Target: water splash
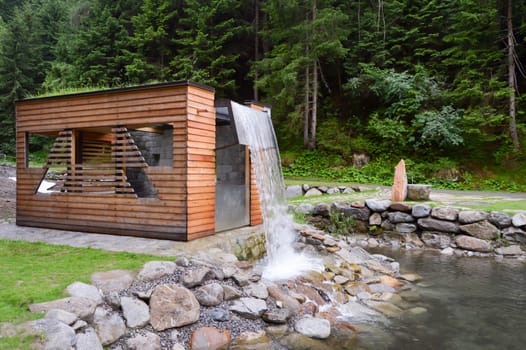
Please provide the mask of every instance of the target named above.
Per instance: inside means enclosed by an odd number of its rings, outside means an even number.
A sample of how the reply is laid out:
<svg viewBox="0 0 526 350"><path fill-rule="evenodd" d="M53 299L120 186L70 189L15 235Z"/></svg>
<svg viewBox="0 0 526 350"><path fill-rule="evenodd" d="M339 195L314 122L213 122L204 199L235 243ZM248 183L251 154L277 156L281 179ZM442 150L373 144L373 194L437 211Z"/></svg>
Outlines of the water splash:
<svg viewBox="0 0 526 350"><path fill-rule="evenodd" d="M320 259L296 252L293 247L296 236L292 216L287 213L288 206L285 197L285 187L282 174L278 146L269 113L260 111L232 102L232 110L240 143L249 145L252 164L254 169L260 199L263 218L263 225L266 238L267 256L264 262L263 277L272 280L284 280L292 278L308 271L319 271L323 268Z"/></svg>

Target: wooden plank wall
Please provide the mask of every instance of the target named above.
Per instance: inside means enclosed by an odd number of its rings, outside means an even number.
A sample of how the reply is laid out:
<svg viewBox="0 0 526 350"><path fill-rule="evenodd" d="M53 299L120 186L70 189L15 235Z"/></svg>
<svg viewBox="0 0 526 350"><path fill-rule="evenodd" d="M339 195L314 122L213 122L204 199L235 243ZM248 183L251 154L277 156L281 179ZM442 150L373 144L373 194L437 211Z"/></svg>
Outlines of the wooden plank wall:
<svg viewBox="0 0 526 350"><path fill-rule="evenodd" d="M251 163L250 168L250 225L252 226L259 225L263 223L261 207L256 181L254 167Z"/></svg>
<svg viewBox="0 0 526 350"><path fill-rule="evenodd" d="M17 224L20 225L171 239L176 240L187 240L214 233L215 175L215 126L214 93L212 89L188 83L174 83L154 86L22 101L17 104ZM58 132L65 129L163 124L171 124L173 128L173 152L174 158L172 167L149 167L145 170L158 194L158 198L132 198L116 195L72 194L46 194L36 193L44 170L26 167L26 133Z"/></svg>

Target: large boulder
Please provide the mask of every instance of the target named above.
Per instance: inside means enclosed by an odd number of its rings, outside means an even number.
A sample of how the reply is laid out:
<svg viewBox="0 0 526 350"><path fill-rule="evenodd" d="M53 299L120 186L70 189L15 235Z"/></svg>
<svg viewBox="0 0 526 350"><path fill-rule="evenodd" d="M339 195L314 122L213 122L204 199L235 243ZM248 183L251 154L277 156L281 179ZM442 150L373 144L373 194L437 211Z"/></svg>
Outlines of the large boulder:
<svg viewBox="0 0 526 350"><path fill-rule="evenodd" d="M127 270L113 270L109 271L92 273L91 277L92 283L103 292L104 296L109 294L114 291L118 291L129 288L133 282L135 277L135 273L131 271Z"/></svg>
<svg viewBox="0 0 526 350"><path fill-rule="evenodd" d="M98 288L92 285L80 282L75 282L67 286L66 291L70 296L86 298L94 300L99 306L103 301L102 296Z"/></svg>
<svg viewBox="0 0 526 350"><path fill-rule="evenodd" d="M429 216L431 212L431 208L429 205L423 204L417 204L415 205L414 205L411 211L412 216L416 218L421 218Z"/></svg>
<svg viewBox="0 0 526 350"><path fill-rule="evenodd" d="M365 201L365 202L368 208L372 210L374 212L382 212L387 210L388 209L392 202L389 200L369 199Z"/></svg>
<svg viewBox="0 0 526 350"><path fill-rule="evenodd" d="M151 281L159 279L172 274L177 270L177 263L170 261L152 261L145 263L143 267L137 276L137 279L144 281Z"/></svg>
<svg viewBox="0 0 526 350"><path fill-rule="evenodd" d="M210 283L200 287L194 290L194 294L197 299L201 305L206 306L216 306L220 304L224 299L224 290L222 286L218 283L214 282L215 283Z"/></svg>
<svg viewBox="0 0 526 350"><path fill-rule="evenodd" d="M288 198L292 198L302 196L303 194L302 186L298 185L289 185L291 186L287 186L285 192L285 197Z"/></svg>
<svg viewBox="0 0 526 350"><path fill-rule="evenodd" d="M463 249L480 252L491 252L492 248L491 243L485 240L473 237L464 235L460 235L455 237L455 242L457 246Z"/></svg>
<svg viewBox="0 0 526 350"><path fill-rule="evenodd" d="M150 318L149 308L147 304L141 300L136 298L126 297L121 297L121 306L126 323L128 327L132 328L141 327L145 326L149 322Z"/></svg>
<svg viewBox="0 0 526 350"><path fill-rule="evenodd" d="M76 336L74 330L67 325L55 319L47 318L28 322L29 327L37 333L43 334L45 338L45 345L44 349L71 349L76 343Z"/></svg>
<svg viewBox="0 0 526 350"><path fill-rule="evenodd" d="M485 220L488 218L488 213L483 211L469 210L464 210L466 211L461 211L458 216L459 223L462 224L469 224L474 223Z"/></svg>
<svg viewBox="0 0 526 350"><path fill-rule="evenodd" d="M454 222L441 220L430 218L422 218L417 220L418 226L424 230L431 231L437 231L449 233L458 233L460 232L458 224Z"/></svg>
<svg viewBox="0 0 526 350"><path fill-rule="evenodd" d="M492 224L501 229L508 227L512 225L512 221L510 216L504 213L499 212L495 211L492 211L488 216L488 222L489 220Z"/></svg>
<svg viewBox="0 0 526 350"><path fill-rule="evenodd" d="M449 207L436 207L431 210L431 217L441 220L452 221L456 221L458 218L459 212L457 209Z"/></svg>
<svg viewBox="0 0 526 350"><path fill-rule="evenodd" d="M471 224L463 225L459 226L459 229L463 232L477 238L488 240L492 240L498 238L500 235L500 230L485 219L484 221L476 222Z"/></svg>
<svg viewBox="0 0 526 350"><path fill-rule="evenodd" d="M199 319L200 311L200 305L193 293L189 290L176 284L170 284L166 285L161 285L156 287L150 299L150 323L155 330L160 331L170 328L179 327L195 323Z"/></svg>

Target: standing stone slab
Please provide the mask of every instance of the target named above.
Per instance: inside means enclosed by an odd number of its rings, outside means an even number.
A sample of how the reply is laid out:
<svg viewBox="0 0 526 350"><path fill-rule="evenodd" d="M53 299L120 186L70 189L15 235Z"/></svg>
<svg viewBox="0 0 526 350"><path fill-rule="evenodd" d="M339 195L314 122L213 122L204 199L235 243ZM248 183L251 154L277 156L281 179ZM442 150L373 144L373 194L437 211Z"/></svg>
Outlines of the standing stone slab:
<svg viewBox="0 0 526 350"><path fill-rule="evenodd" d="M470 210L460 211L458 218L460 224L469 224L485 220L488 218L488 213L481 211Z"/></svg>
<svg viewBox="0 0 526 350"><path fill-rule="evenodd" d="M126 332L126 327L124 321L117 312L109 311L101 307L98 307L95 312L93 319L93 324L102 345L109 345L113 343L123 336Z"/></svg>
<svg viewBox="0 0 526 350"><path fill-rule="evenodd" d="M407 196L407 178L404 159L403 159L395 166L394 175L394 179L392 187L391 196L391 200L396 202L400 202L405 200Z"/></svg>
<svg viewBox="0 0 526 350"><path fill-rule="evenodd" d="M431 216L434 218L441 220L451 221L455 221L458 219L459 211L456 209L449 207L436 207L431 210Z"/></svg>
<svg viewBox="0 0 526 350"><path fill-rule="evenodd" d="M151 281L162 278L169 275L173 274L177 269L177 265L175 262L167 261L152 261L145 263L143 267L137 276L137 279L143 281Z"/></svg>
<svg viewBox="0 0 526 350"><path fill-rule="evenodd" d="M103 301L102 296L98 288L92 285L80 282L75 282L66 287L66 291L70 296L77 297L81 297L91 299L95 301L99 306Z"/></svg>
<svg viewBox="0 0 526 350"><path fill-rule="evenodd" d="M200 309L199 303L193 293L189 290L176 284L171 284L167 285L161 285L155 288L150 300L150 323L155 330L160 331L170 328L179 327L195 323L199 319Z"/></svg>
<svg viewBox="0 0 526 350"><path fill-rule="evenodd" d="M431 208L429 205L423 204L418 204L414 206L413 207L411 213L413 217L417 218L421 218L429 216L431 212Z"/></svg>
<svg viewBox="0 0 526 350"><path fill-rule="evenodd" d="M304 317L296 322L294 326L295 330L299 333L304 335L308 337L320 339L325 339L329 337L331 332L330 322L325 319L314 317Z"/></svg>
<svg viewBox="0 0 526 350"><path fill-rule="evenodd" d="M92 327L88 327L81 333L77 334L76 346L76 350L103 350L103 347L98 336L95 331Z"/></svg>
<svg viewBox="0 0 526 350"><path fill-rule="evenodd" d="M417 221L419 228L420 226L423 230L432 231L438 231L448 233L459 233L460 231L457 223L449 221L439 220L431 218L422 218Z"/></svg>
<svg viewBox="0 0 526 350"><path fill-rule="evenodd" d="M500 230L494 226L486 220L477 222L471 224L463 225L459 226L459 229L463 232L468 234L474 237L487 240L492 240L498 238L500 235Z"/></svg>
<svg viewBox="0 0 526 350"><path fill-rule="evenodd" d="M408 185L407 186L407 199L415 201L422 201L429 200L432 186L431 185L421 184L410 184Z"/></svg>
<svg viewBox="0 0 526 350"><path fill-rule="evenodd" d="M488 241L469 236L461 235L455 237L455 242L457 246L463 249L480 252L491 252L492 250L491 244Z"/></svg>
<svg viewBox="0 0 526 350"><path fill-rule="evenodd" d="M133 328L142 327L149 323L150 318L149 309L148 305L143 301L136 298L126 297L121 297L121 306L126 323L128 327Z"/></svg>

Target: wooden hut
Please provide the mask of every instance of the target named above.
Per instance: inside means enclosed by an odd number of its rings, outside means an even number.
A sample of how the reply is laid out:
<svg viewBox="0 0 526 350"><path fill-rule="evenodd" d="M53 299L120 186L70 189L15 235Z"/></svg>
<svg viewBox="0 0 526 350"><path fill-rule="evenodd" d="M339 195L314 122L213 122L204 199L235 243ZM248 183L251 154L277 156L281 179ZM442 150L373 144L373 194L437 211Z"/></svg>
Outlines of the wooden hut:
<svg viewBox="0 0 526 350"><path fill-rule="evenodd" d="M243 168L245 191L244 220L216 227L222 203L216 203L217 181L216 174L216 126L221 124L216 120L214 88L189 82L176 82L59 96L29 99L17 102L17 206L16 221L18 225L179 240L190 240L213 234L220 230L261 223L261 214L246 146L240 146L245 154ZM53 138L47 161L43 166L30 166L30 141L36 135L46 135ZM57 181L53 188L42 188L47 174L57 173Z"/></svg>

